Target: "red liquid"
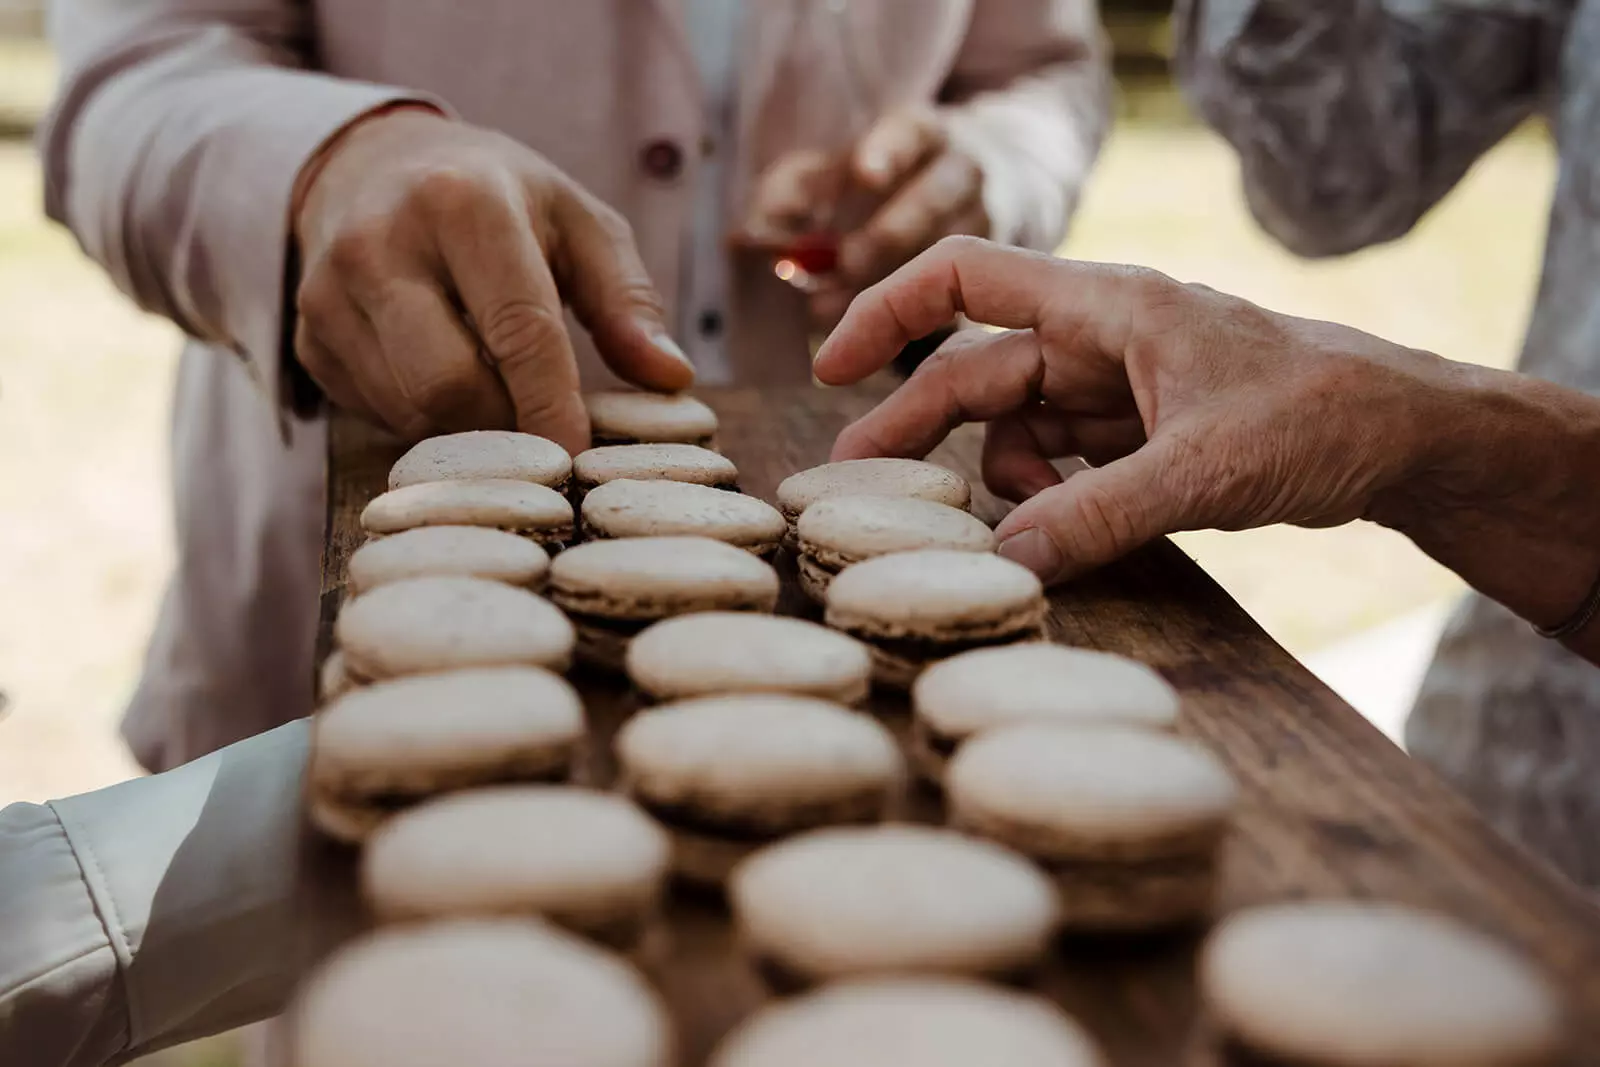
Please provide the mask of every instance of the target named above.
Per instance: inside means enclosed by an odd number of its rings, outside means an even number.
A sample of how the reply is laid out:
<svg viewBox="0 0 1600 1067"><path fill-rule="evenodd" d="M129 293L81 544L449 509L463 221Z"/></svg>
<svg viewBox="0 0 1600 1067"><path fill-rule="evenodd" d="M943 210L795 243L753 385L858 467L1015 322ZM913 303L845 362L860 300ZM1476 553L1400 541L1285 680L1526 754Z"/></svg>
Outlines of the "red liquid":
<svg viewBox="0 0 1600 1067"><path fill-rule="evenodd" d="M799 236L773 252L775 258L790 260L802 271L809 275L819 275L831 273L837 269L838 255L838 235L831 233L819 232Z"/></svg>

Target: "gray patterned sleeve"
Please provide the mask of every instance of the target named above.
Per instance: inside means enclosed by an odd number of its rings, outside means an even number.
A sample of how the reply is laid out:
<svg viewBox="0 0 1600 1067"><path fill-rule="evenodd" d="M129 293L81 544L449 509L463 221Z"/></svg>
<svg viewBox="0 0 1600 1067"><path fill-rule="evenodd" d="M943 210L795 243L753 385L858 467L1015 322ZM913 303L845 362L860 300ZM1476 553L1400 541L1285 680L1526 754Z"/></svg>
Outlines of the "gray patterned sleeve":
<svg viewBox="0 0 1600 1067"><path fill-rule="evenodd" d="M1569 3L1559 0L1179 0L1176 13L1177 69L1190 102L1239 152L1247 200L1260 224L1293 251L1306 256L1337 255L1401 236L1455 184L1480 155L1543 104L1554 79L1556 50Z"/></svg>

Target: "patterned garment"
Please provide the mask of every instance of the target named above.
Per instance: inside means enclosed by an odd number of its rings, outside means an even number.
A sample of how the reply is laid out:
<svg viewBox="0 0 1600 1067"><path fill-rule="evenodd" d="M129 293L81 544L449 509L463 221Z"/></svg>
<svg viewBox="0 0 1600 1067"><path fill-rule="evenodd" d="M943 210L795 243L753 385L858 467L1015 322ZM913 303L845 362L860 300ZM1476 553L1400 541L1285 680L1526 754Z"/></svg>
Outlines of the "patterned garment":
<svg viewBox="0 0 1600 1067"><path fill-rule="evenodd" d="M1401 236L1494 144L1530 115L1545 115L1554 130L1561 157L1538 295L1519 366L1523 372L1600 394L1600 0L1178 0L1178 74L1203 116L1231 142L1241 157L1247 200L1259 223L1294 252L1309 256L1337 255ZM1461 789L1503 832L1544 855L1582 884L1600 889L1600 671L1552 642L1540 639L1505 609L1474 595L1452 618L1407 726L1408 748Z"/></svg>

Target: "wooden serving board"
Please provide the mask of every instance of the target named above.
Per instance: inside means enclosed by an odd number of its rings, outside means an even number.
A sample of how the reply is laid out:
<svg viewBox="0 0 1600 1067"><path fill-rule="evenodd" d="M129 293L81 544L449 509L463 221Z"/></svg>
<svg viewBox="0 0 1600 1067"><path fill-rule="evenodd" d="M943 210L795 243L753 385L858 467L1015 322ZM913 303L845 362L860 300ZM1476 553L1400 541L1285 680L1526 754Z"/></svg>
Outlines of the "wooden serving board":
<svg viewBox="0 0 1600 1067"><path fill-rule="evenodd" d="M1203 571L1168 542L1054 592L1047 631L1055 641L1130 655L1159 669L1183 694L1182 730L1218 753L1241 783L1243 803L1223 856L1218 912L1275 899L1324 897L1392 900L1443 911L1519 945L1546 968L1567 995L1577 1026L1576 1065L1600 1062L1600 910L1589 896L1492 830L1440 780L1406 756L1272 640ZM1143 941L1061 942L1037 985L1095 1032L1116 1067L1201 1067L1223 1063L1199 1017L1192 973L1199 932ZM686 1064L700 1064L722 1034L764 999L760 984L737 955L725 909L715 900L677 895L669 903L667 948L650 968L677 1017ZM721 449L739 465L744 491L769 499L788 473L825 461L836 431L871 405L873 394L850 390L802 389L776 392L728 391L701 394L722 417ZM335 417L330 435L328 525L323 565L320 646L326 653L350 554L363 541L358 514L381 489L400 447L352 419ZM581 674L576 677L598 740L600 773L610 781L609 737L637 706L624 681ZM959 432L931 457L978 482L978 438L972 428ZM872 709L903 736L908 719L904 700L875 696ZM809 611L786 564L783 611ZM918 818L940 820L938 800L923 793L914 801ZM994 521L1001 507L979 489L974 511Z"/></svg>

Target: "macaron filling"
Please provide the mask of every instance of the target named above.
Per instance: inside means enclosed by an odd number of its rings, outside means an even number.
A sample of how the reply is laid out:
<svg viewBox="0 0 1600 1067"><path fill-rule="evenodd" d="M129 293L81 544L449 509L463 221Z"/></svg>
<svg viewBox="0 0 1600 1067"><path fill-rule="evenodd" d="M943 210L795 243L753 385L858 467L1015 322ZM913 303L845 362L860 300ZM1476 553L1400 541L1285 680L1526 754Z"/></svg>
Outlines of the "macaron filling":
<svg viewBox="0 0 1600 1067"><path fill-rule="evenodd" d="M714 813L685 803L653 803L646 797L634 795L635 800L670 833L674 844L674 872L683 882L708 887L721 887L733 867L750 854L771 843L794 834L824 826L873 824L882 821L889 797L885 789L872 789L848 796L799 802L787 808Z"/></svg>
<svg viewBox="0 0 1600 1067"><path fill-rule="evenodd" d="M678 536L708 536L745 550L761 558L768 558L776 554L781 544L781 537L776 540L753 541L737 540L724 538L711 531L674 530L669 535ZM617 535L609 532L585 518L581 523L581 532L584 540L589 541L622 539L628 535Z"/></svg>
<svg viewBox="0 0 1600 1067"><path fill-rule="evenodd" d="M1041 604L1034 609L1007 620L964 624L953 621L941 626L938 634L881 636L878 627L866 622L855 624L833 621L833 625L841 631L866 643L873 656L879 680L892 685L908 686L915 676L929 663L970 650L1036 639L1042 637L1045 606Z"/></svg>
<svg viewBox="0 0 1600 1067"><path fill-rule="evenodd" d="M411 808L442 793L489 785L533 782L550 783L569 781L583 742L579 740L546 743L492 762L389 777L373 771L361 778L318 782L313 786L312 815L330 816L339 825L323 825L338 837L364 836L388 817Z"/></svg>
<svg viewBox="0 0 1600 1067"><path fill-rule="evenodd" d="M592 436L592 447L654 443L662 443L655 437L646 438L614 428L596 428ZM714 450L716 443L716 433L709 433L688 437L670 442L692 444L696 446Z"/></svg>

